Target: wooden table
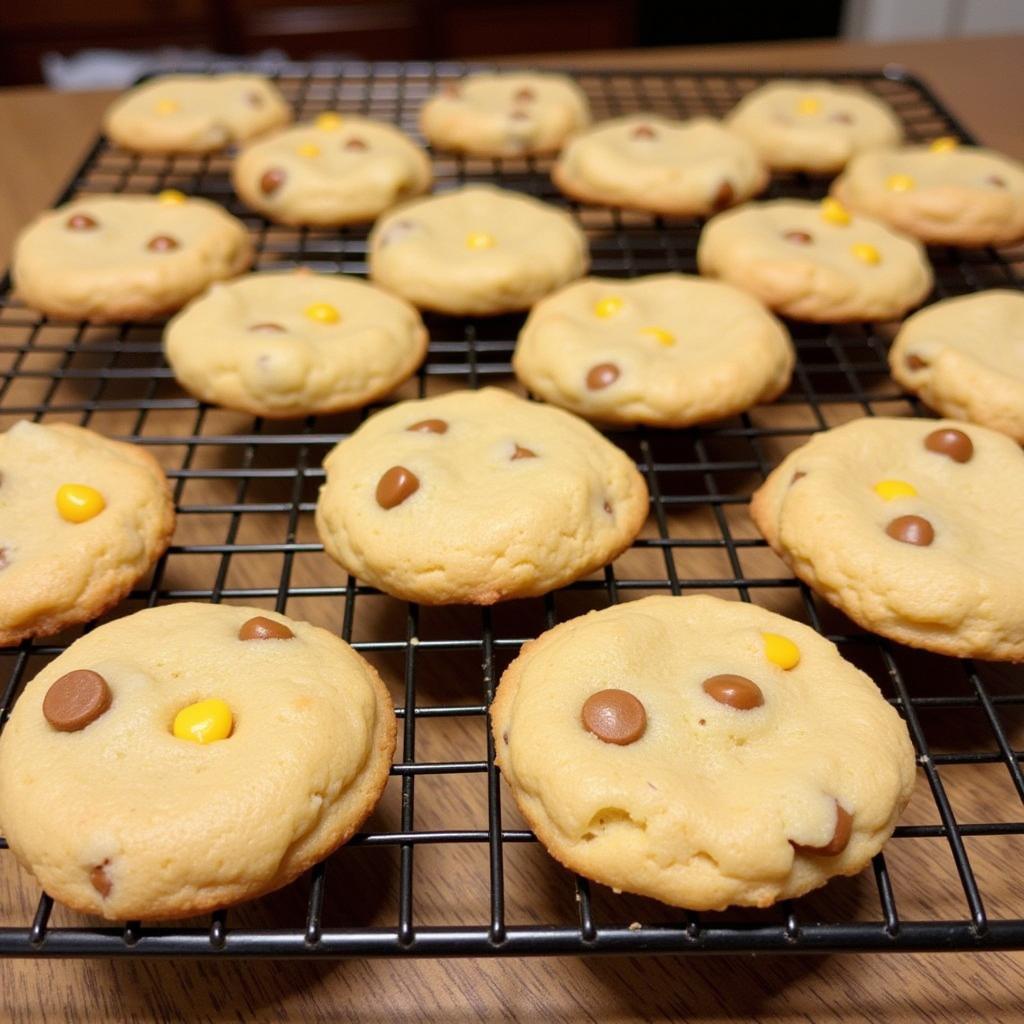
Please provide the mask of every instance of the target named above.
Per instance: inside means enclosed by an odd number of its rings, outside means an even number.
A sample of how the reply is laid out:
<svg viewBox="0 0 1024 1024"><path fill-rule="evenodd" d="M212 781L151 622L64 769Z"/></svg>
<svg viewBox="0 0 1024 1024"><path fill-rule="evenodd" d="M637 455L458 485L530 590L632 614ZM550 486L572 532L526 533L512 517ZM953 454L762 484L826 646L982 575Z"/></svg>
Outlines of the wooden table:
<svg viewBox="0 0 1024 1024"><path fill-rule="evenodd" d="M202 1020L332 1021L341 1020L628 1020L803 1021L884 1019L890 1021L1020 1021L1024 1012L1024 953L941 956L704 958L487 961L358 961L335 963L251 963L0 961L0 1018L11 1021ZM1024 158L1024 136L1015 104L1024 87L1024 37L877 46L815 43L563 56L530 62L659 67L780 68L875 68L898 62L923 76L943 100L986 143ZM110 93L56 95L37 88L0 91L0 132L7 156L0 164L0 244L5 260L15 231L52 199L93 137ZM26 897L6 878L0 879L0 904L8 909ZM1016 861L995 865L1015 878L1021 865Z"/></svg>

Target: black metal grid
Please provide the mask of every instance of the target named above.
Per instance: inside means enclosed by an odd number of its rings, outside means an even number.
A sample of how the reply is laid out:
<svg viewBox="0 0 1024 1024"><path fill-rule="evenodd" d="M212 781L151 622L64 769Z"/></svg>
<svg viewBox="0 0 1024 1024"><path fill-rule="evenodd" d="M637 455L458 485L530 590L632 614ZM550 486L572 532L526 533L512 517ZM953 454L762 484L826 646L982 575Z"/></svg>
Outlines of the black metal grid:
<svg viewBox="0 0 1024 1024"><path fill-rule="evenodd" d="M1024 678L1019 671L921 655L860 632L821 603L774 560L744 516L749 494L780 456L815 431L856 415L924 412L887 378L885 330L872 325L791 325L800 358L791 388L776 406L687 432L615 431L610 436L635 457L652 491L650 523L629 553L603 572L541 600L447 614L401 604L331 569L310 526L321 458L361 417L316 417L281 426L200 406L178 390L160 354L160 324L98 328L43 319L11 299L6 281L0 303L0 426L22 417L71 420L150 447L169 469L180 514L175 543L142 589L120 611L180 599L260 603L329 625L369 657L388 660L399 689L400 743L392 785L400 790L394 814L285 891L292 894L178 926L99 927L73 916L65 926L44 894L33 916L0 926L0 954L74 956L278 956L415 955L992 949L1024 946L1024 891L1000 884L999 866L1014 863L1004 848L992 857L975 843L1024 837L1020 729L1024 722ZM781 608L819 628L872 675L907 720L919 757L924 805L874 862L869 893L837 880L817 894L764 911L698 915L607 892L548 864L551 879L570 896L553 920L532 920L529 894L510 896L510 858L535 842L502 801L491 741L482 728L500 671L526 639L564 617L648 592L688 593L700 589ZM366 230L311 231L276 228L243 208L229 187L229 157L137 157L99 140L60 199L91 192L150 192L169 187L218 200L252 227L262 269L302 264L319 270L365 275ZM549 161L464 159L434 154L439 189L468 180L490 180L572 209L590 236L594 274L629 276L672 269L693 272L700 224L579 206L559 196L548 181ZM462 74L462 66L337 64L282 67L277 78L302 119L325 109L359 112L395 122L415 134L417 108L442 80ZM577 71L598 118L643 108L679 117L722 113L772 73ZM468 320L427 317L432 339L428 361L404 396L485 383L512 384L509 362L521 317ZM856 81L895 106L911 139L968 135L919 81L896 72L828 76ZM1021 286L1012 252L933 250L937 298L990 286ZM432 785L475 787L483 819L466 828L420 822L415 796ZM477 877L451 883L478 912L450 902L425 920L422 876L414 869L434 850L432 871L451 876L467 848L487 854ZM23 682L75 637L0 651L3 722ZM363 887L382 851L397 851L397 864L375 865L397 884L384 919L353 920L344 895ZM429 759L416 733L442 721L479 729L477 759ZM827 180L782 174L768 194L820 197ZM971 807L972 785L984 771L989 785L1005 784L1004 799ZM889 868L899 851L917 848L904 875ZM193 543L189 524L205 524Z"/></svg>

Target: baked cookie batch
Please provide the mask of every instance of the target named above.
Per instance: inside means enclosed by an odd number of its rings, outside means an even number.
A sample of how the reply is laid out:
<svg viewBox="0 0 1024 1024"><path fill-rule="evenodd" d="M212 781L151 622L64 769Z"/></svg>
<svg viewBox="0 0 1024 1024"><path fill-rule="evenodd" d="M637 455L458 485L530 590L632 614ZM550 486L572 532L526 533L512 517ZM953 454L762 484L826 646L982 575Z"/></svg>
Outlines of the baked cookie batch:
<svg viewBox="0 0 1024 1024"><path fill-rule="evenodd" d="M113 104L103 123L113 142L140 153L207 153L233 145L232 184L246 206L274 223L327 229L374 221L366 246L370 282L304 270L253 272L249 230L217 204L170 189L153 196L87 194L40 216L18 236L12 273L22 301L50 316L104 323L169 316L163 346L178 383L203 401L264 417L295 418L360 408L387 396L418 370L429 341L421 311L451 317L525 312L512 369L538 403L494 387L405 401L373 414L329 453L314 520L327 553L346 572L396 598L427 604L478 604L542 595L603 568L631 545L648 518L648 484L631 459L586 421L678 428L740 414L786 390L796 359L784 317L825 323L901 319L934 288L925 245L1006 245L1024 238L1024 166L947 137L908 147L894 112L858 87L811 81L772 82L751 93L722 121L633 114L595 123L580 87L562 74L479 74L445 85L420 110L420 130L432 147L485 159L553 156L552 181L571 199L663 216L707 218L696 253L700 276L589 277L589 241L569 213L520 192L474 183L434 196L430 155L395 126L330 110L299 126L275 85L258 75L159 76ZM496 759L524 817L556 860L598 882L695 910L768 905L861 870L889 838L914 786L915 755L904 723L871 681L813 629L750 604L692 596L637 599L560 624L526 645L504 674L491 710ZM11 849L51 895L77 910L115 920L180 918L258 896L288 883L346 841L372 811L388 781L396 726L388 691L372 667L334 634L272 612L222 605L172 604L116 619L80 637L26 685L0 738L0 825ZM891 375L947 420L864 418L818 434L784 459L752 497L752 520L796 576L866 629L939 654L1024 662L1018 575L1024 532L1010 514L1024 490L1024 295L999 289L938 302L908 317L890 348ZM174 506L163 470L145 449L64 424L17 423L0 436L0 647L55 634L103 616L155 567L174 533ZM825 200L757 199L773 172L837 175Z"/></svg>

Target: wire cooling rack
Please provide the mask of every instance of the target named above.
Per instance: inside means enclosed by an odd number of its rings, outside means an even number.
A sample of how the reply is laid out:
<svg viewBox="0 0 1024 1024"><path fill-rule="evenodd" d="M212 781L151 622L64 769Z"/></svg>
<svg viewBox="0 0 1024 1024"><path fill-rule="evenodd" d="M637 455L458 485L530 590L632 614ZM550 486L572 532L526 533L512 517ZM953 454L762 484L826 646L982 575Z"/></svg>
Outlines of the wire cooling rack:
<svg viewBox="0 0 1024 1024"><path fill-rule="evenodd" d="M1024 947L1024 889L1019 880L1024 831L1021 731L1024 726L1024 676L1019 670L937 658L862 633L797 583L766 547L747 517L748 496L775 462L814 431L860 415L924 413L889 380L885 359L889 331L874 325L792 325L799 360L790 390L774 405L700 429L615 431L609 435L635 458L651 489L651 518L635 545L606 570L547 597L484 609L422 609L395 601L343 575L323 554L311 522L323 455L362 419L354 414L277 424L199 405L178 389L160 354L161 324L96 327L42 319L11 298L6 280L0 305L0 427L22 418L72 421L147 446L162 461L173 483L180 518L174 544L141 588L115 614L174 600L227 601L271 607L336 630L380 668L396 699L400 736L397 762L381 806L353 842L284 891L227 912L171 926L103 926L56 906L1 852L0 954L29 956L351 956L985 949ZM709 592L765 605L813 624L870 674L907 720L919 757L919 785L894 839L864 873L768 910L694 915L591 885L556 866L523 826L495 768L485 715L501 672L525 640L573 614L655 592ZM215 199L244 219L256 238L259 268L305 267L365 276L366 230L283 230L249 213L230 190L228 156L138 158L100 139L71 181L61 201L81 192L152 192L169 187ZM665 270L693 271L700 224L570 204L550 186L547 160L483 160L434 154L438 189L486 179L571 209L589 235L595 274L626 277ZM302 119L327 108L369 114L415 132L418 107L441 82L465 71L456 65L283 66L276 77ZM587 71L575 72L599 117L645 109L680 117L723 113L768 75L730 72ZM521 317L465 320L428 316L432 341L426 365L397 398L493 383L514 387L509 363ZM895 107L912 139L968 135L918 80L898 72L828 76L857 82ZM1020 252L933 250L937 298L990 286L1019 287ZM78 634L0 651L3 722L22 684ZM828 181L801 175L780 175L769 195L819 197Z"/></svg>

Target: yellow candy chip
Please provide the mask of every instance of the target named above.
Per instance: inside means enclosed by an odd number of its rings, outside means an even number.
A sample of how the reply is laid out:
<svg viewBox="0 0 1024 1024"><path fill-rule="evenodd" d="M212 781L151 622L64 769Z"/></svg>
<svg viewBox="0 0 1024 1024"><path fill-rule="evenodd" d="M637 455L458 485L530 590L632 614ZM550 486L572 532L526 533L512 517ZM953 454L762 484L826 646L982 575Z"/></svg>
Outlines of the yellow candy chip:
<svg viewBox="0 0 1024 1024"><path fill-rule="evenodd" d="M802 98L798 101L797 108L798 113L802 115L812 115L818 113L821 108L821 100L811 96L807 96Z"/></svg>
<svg viewBox="0 0 1024 1024"><path fill-rule="evenodd" d="M822 200L821 212L823 219L830 223L840 226L844 226L849 225L851 218L849 213L843 205L836 199L832 197L827 197Z"/></svg>
<svg viewBox="0 0 1024 1024"><path fill-rule="evenodd" d="M889 190L899 192L909 191L915 187L915 181L910 175L900 173L889 176L886 181L886 186Z"/></svg>
<svg viewBox="0 0 1024 1024"><path fill-rule="evenodd" d="M83 484L72 483L61 485L58 489L56 496L56 505L60 516L68 522L83 523L100 514L105 508L106 503L102 494L93 487Z"/></svg>
<svg viewBox="0 0 1024 1024"><path fill-rule="evenodd" d="M876 483L873 488L877 495L886 501L907 497L915 497L917 492L913 485L905 481L894 479L888 479Z"/></svg>
<svg viewBox="0 0 1024 1024"><path fill-rule="evenodd" d="M319 156L321 151L319 147L312 143L304 143L297 146L296 151L298 155L305 157L311 158Z"/></svg>
<svg viewBox="0 0 1024 1024"><path fill-rule="evenodd" d="M157 113L163 115L168 115L176 112L179 108L179 104L176 100L170 99L163 99L158 101L155 107Z"/></svg>
<svg viewBox="0 0 1024 1024"><path fill-rule="evenodd" d="M331 131L339 129L342 124L342 116L333 112L323 112L318 115L315 120L315 127L320 130L327 131Z"/></svg>
<svg viewBox="0 0 1024 1024"><path fill-rule="evenodd" d="M661 346L670 347L676 344L676 338L672 333L660 327L653 326L641 328L641 333L654 338Z"/></svg>
<svg viewBox="0 0 1024 1024"><path fill-rule="evenodd" d="M783 669L788 670L794 668L800 661L800 651L796 644L786 637L772 633L763 633L762 638L764 645L765 656L773 663Z"/></svg>
<svg viewBox="0 0 1024 1024"><path fill-rule="evenodd" d="M482 249L491 247L495 245L495 239L490 234L483 232L471 232L466 239L466 244L469 249Z"/></svg>
<svg viewBox="0 0 1024 1024"><path fill-rule="evenodd" d="M200 744L206 744L225 739L231 734L233 726L232 712L226 702L217 698L209 698L184 707L175 716L172 727L173 734L177 739L187 740Z"/></svg>
<svg viewBox="0 0 1024 1024"><path fill-rule="evenodd" d="M187 199L186 195L177 189L166 189L157 194L157 198L160 203L168 205L177 205L184 204Z"/></svg>
<svg viewBox="0 0 1024 1024"><path fill-rule="evenodd" d="M337 323L340 318L340 313L335 307L327 303L314 303L306 308L304 312L307 317L319 323L326 324L330 324Z"/></svg>
<svg viewBox="0 0 1024 1024"><path fill-rule="evenodd" d="M851 245L851 252L855 258L864 263L874 265L881 262L881 255L876 247L868 243L858 242Z"/></svg>
<svg viewBox="0 0 1024 1024"><path fill-rule="evenodd" d="M942 136L934 139L929 146L929 150L936 153L949 152L959 147L959 140L951 136Z"/></svg>
<svg viewBox="0 0 1024 1024"><path fill-rule="evenodd" d="M619 313L623 307L624 303L620 297L616 296L608 296L599 300L594 307L594 312L597 317L602 318L609 318Z"/></svg>

